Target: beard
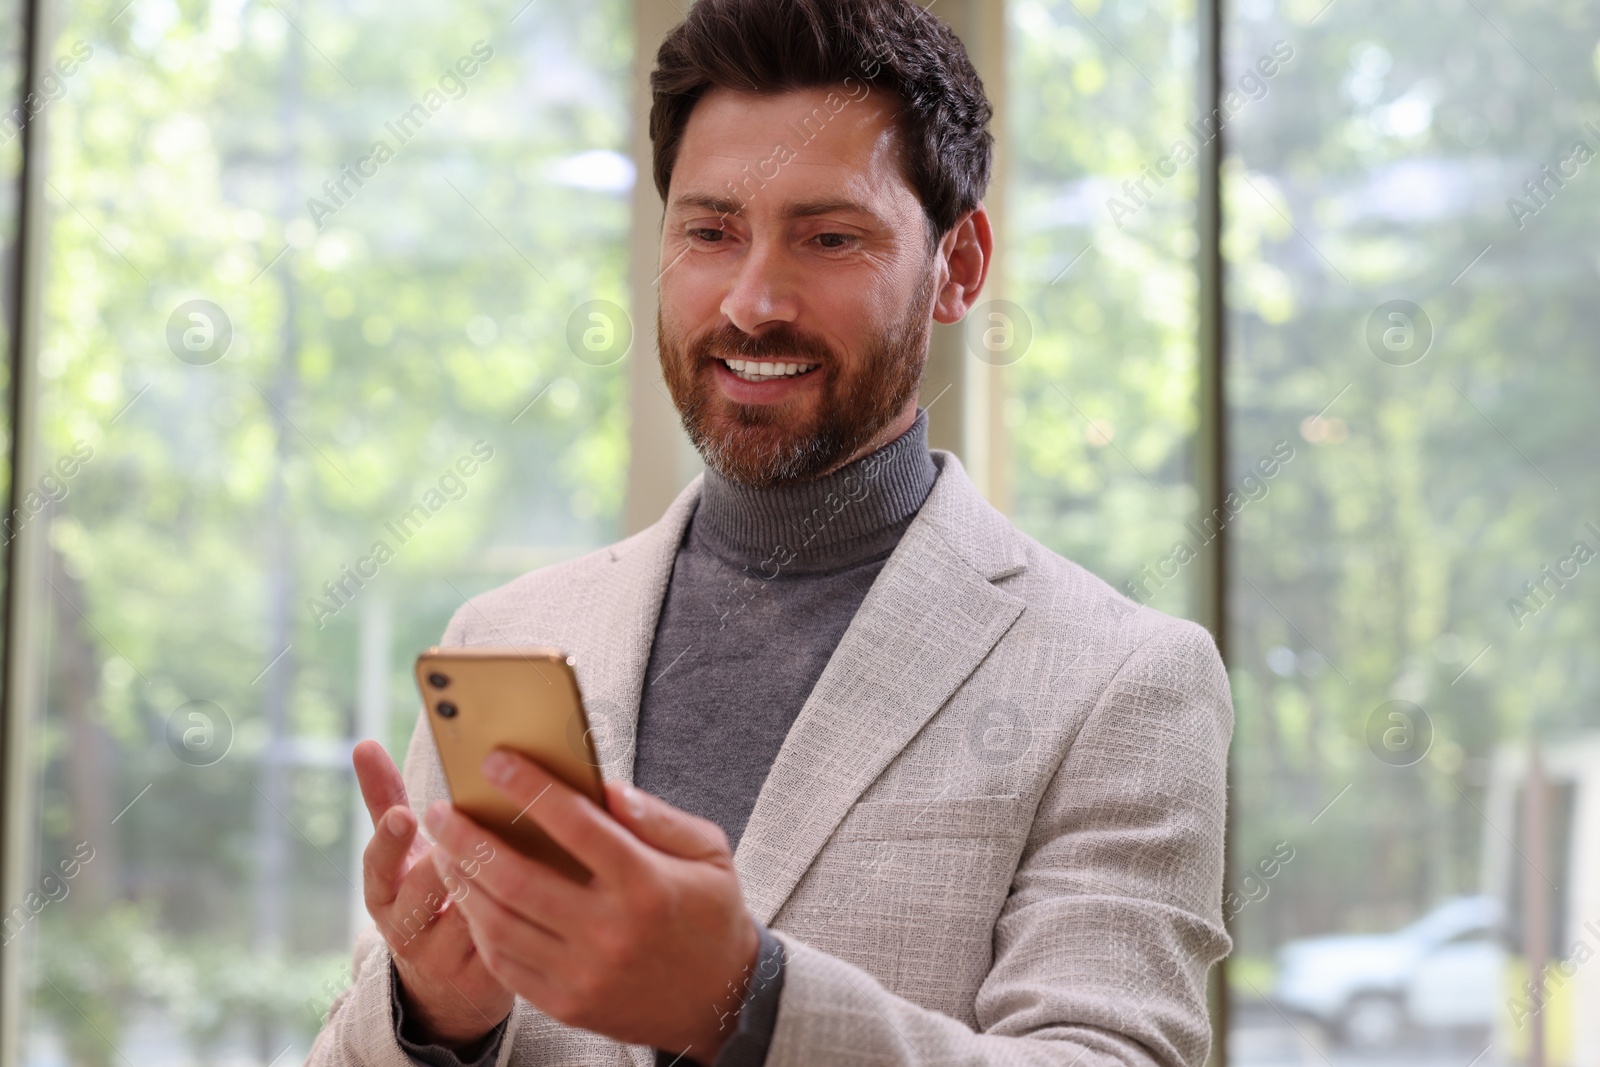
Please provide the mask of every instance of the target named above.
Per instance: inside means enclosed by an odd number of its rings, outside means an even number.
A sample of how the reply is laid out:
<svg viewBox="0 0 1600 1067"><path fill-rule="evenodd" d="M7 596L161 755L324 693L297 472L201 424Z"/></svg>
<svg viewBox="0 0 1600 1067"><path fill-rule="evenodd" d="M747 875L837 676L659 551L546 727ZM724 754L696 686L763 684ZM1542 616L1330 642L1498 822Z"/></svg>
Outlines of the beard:
<svg viewBox="0 0 1600 1067"><path fill-rule="evenodd" d="M891 424L918 392L927 357L935 274L930 266L903 316L869 339L854 370L823 339L802 333L786 322L754 338L727 322L686 346L667 330L658 305L657 328L663 374L687 434L709 468L736 483L757 489L811 480L842 465ZM821 386L806 397L779 404L741 404L725 397L716 383L714 359L759 359L820 364L811 374L822 375Z"/></svg>

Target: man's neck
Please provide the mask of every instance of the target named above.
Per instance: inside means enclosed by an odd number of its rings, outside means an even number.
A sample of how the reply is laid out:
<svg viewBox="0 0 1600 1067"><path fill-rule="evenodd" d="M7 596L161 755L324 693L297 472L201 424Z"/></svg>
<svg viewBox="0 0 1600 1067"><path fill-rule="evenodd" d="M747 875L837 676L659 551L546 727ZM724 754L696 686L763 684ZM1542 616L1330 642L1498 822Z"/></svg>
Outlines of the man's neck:
<svg viewBox="0 0 1600 1067"><path fill-rule="evenodd" d="M741 485L708 468L693 526L718 556L753 568L763 563L795 573L834 569L873 555L896 542L923 503L938 473L927 445L926 414L913 410L911 422L900 434L829 473L805 481L761 488Z"/></svg>
<svg viewBox="0 0 1600 1067"><path fill-rule="evenodd" d="M919 409L917 399L914 395L897 417L888 425L846 459L825 471L820 477L825 477L874 452L905 434L916 421Z"/></svg>

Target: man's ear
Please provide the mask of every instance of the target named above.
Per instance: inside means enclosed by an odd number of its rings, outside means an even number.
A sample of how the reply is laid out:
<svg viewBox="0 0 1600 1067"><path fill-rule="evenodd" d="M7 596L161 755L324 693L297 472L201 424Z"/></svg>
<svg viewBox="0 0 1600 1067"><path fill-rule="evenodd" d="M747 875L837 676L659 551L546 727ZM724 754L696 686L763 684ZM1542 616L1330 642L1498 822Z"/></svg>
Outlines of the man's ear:
<svg viewBox="0 0 1600 1067"><path fill-rule="evenodd" d="M993 234L986 210L981 201L942 240L938 252L947 278L936 297L933 316L935 321L947 325L959 322L976 302L986 279L993 253Z"/></svg>

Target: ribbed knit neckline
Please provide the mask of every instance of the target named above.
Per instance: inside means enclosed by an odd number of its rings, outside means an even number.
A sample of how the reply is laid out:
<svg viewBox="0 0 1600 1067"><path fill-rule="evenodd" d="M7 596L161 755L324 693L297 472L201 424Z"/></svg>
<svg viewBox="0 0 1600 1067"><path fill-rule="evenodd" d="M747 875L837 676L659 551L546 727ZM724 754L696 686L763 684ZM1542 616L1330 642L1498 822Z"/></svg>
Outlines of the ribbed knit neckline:
<svg viewBox="0 0 1600 1067"><path fill-rule="evenodd" d="M930 492L938 473L927 446L927 411L919 408L914 424L895 440L823 477L807 482L761 489L742 486L708 468L690 533L727 562L760 570L764 576L836 571L890 552Z"/></svg>

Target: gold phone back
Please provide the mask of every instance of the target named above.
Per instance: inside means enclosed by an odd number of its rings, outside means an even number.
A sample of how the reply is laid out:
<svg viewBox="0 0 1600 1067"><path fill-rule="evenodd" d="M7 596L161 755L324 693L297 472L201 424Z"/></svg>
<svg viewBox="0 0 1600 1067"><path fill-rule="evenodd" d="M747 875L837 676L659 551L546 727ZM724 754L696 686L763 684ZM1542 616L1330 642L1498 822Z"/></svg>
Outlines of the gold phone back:
<svg viewBox="0 0 1600 1067"><path fill-rule="evenodd" d="M416 662L417 680L454 806L518 851L548 865L580 883L587 882L591 873L548 837L526 811L491 786L481 773L481 761L496 747L509 748L529 756L562 781L605 808L603 784L576 681L567 656L553 649L434 648L420 654ZM455 715L442 715L438 709L444 702L454 707Z"/></svg>

